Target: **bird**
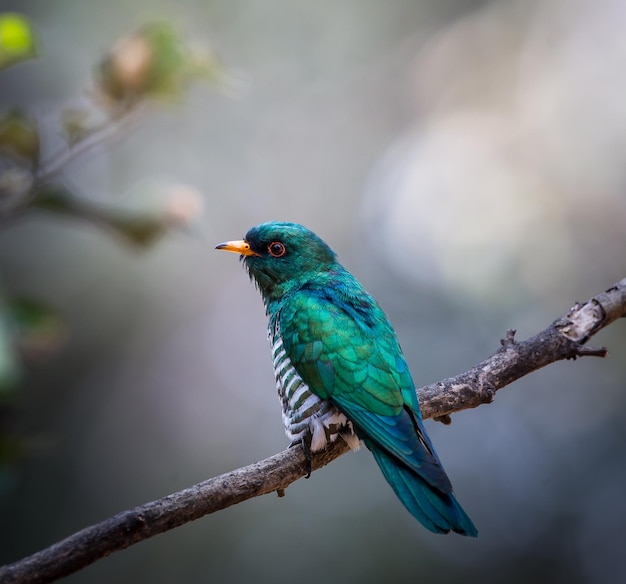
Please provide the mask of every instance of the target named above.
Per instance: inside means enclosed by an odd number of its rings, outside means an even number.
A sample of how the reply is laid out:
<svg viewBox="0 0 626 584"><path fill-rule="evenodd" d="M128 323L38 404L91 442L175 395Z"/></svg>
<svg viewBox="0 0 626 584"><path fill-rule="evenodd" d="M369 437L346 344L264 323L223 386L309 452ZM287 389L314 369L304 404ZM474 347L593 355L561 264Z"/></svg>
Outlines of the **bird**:
<svg viewBox="0 0 626 584"><path fill-rule="evenodd" d="M218 244L215 249L237 253L262 296L268 319L268 330L274 374L281 404L285 432L292 445L301 444L306 455L325 449L329 443L342 438L353 451L363 444L370 450L382 473L403 505L425 527L433 533L455 533L476 538L478 530L456 499L450 482L423 424L415 385L393 327L379 304L350 272L340 264L332 248L312 231L297 223L272 221L250 228L242 240L233 240Z"/></svg>

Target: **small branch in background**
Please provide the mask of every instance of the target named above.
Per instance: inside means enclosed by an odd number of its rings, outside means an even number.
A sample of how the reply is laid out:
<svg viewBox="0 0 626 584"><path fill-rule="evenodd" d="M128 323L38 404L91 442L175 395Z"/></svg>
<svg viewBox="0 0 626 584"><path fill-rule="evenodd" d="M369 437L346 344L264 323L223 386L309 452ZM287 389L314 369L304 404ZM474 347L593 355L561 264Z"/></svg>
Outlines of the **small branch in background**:
<svg viewBox="0 0 626 584"><path fill-rule="evenodd" d="M294 447L264 460L205 481L189 488L116 515L100 523L84 529L53 545L22 560L0 568L0 582L25 584L50 582L70 574L112 553L206 515L252 498L276 491L279 497L289 485L308 474L307 461L300 447ZM423 417L449 420L452 413L493 401L496 391L524 376L551 363L584 355L606 356L605 349L588 349L584 345L592 335L626 314L626 277L606 291L581 304L577 304L565 315L536 335L522 342L514 341L514 331L509 330L498 351L465 373L422 388L418 391ZM317 470L348 451L348 446L339 439L325 451L313 454L311 469Z"/></svg>
<svg viewBox="0 0 626 584"><path fill-rule="evenodd" d="M0 118L0 219L8 219L32 208L41 187L46 187L74 161L95 148L125 135L136 125L148 108L158 103L171 103L180 101L191 84L200 80L208 81L215 87L226 87L230 78L225 69L212 52L189 42L172 23L156 21L143 25L118 40L94 68L93 82L88 92L90 103L87 108L69 108L61 112L59 123L64 132L66 143L60 150L46 158L41 152L40 128L35 120L17 108ZM0 41L0 69L2 62L2 45Z"/></svg>
<svg viewBox="0 0 626 584"><path fill-rule="evenodd" d="M43 208L38 203L42 190L49 190L51 182L67 168L70 163L98 147L108 145L115 140L127 136L130 131L138 125L146 108L139 105L132 109L121 110L111 117L91 127L83 129L79 138L65 146L43 163L32 161L35 167L31 174L22 167L20 175L23 179L18 183L14 181L14 188L7 182L6 177L11 178L11 171L4 171L2 184L7 184L8 190L12 192L8 202L0 207L0 219L9 219L34 208ZM34 126L32 121L28 120L30 124Z"/></svg>
<svg viewBox="0 0 626 584"><path fill-rule="evenodd" d="M56 153L43 165L36 171L33 185L38 186L49 182L65 169L71 162L97 147L107 144L128 134L128 132L138 124L145 108L138 106L131 109L124 109L95 126L86 130L79 140Z"/></svg>

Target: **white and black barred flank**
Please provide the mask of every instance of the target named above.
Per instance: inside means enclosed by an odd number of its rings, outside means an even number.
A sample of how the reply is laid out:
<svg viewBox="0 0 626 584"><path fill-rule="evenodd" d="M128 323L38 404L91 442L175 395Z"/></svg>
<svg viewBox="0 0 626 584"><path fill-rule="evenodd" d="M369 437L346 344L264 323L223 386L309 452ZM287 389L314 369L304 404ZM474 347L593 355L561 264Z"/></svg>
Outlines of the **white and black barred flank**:
<svg viewBox="0 0 626 584"><path fill-rule="evenodd" d="M330 402L319 397L313 393L297 372L287 354L283 345L282 336L279 330L268 330L268 337L272 346L272 361L279 396L281 401L283 422L286 434L292 443L301 441L310 442L310 450L314 452L326 448L328 441L334 442L338 435L342 437L353 451L360 447L360 441L354 433L351 422Z"/></svg>

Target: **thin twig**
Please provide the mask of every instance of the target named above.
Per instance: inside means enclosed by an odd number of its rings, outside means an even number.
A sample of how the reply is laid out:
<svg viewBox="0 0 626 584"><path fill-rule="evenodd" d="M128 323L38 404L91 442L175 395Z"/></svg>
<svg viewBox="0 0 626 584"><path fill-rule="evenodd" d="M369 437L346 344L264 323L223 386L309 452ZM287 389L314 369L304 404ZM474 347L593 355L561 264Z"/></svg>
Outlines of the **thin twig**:
<svg viewBox="0 0 626 584"><path fill-rule="evenodd" d="M306 475L308 471L306 459L300 447L294 447L264 460L208 480L163 498L120 513L98 524L86 528L51 546L24 559L0 568L0 583L46 583L68 575L114 552L203 516L255 497L275 491L280 495L292 483ZM449 418L451 413L493 401L496 391L518 379L550 363L589 354L602 355L607 353L595 349L587 350L584 345L595 333L626 314L626 277L605 292L598 295L583 304L577 304L566 314L540 333L522 342L514 341L514 331L508 331L500 349L484 361L463 374L420 389L419 394L423 417ZM345 443L337 441L324 452L313 454L312 470L319 469L349 450Z"/></svg>
<svg viewBox="0 0 626 584"><path fill-rule="evenodd" d="M137 104L132 107L122 109L91 129L74 145L64 148L52 156L47 163L38 170L35 175L35 184L39 185L47 182L63 171L67 165L96 147L125 135L127 131L133 127L142 115L143 109Z"/></svg>
<svg viewBox="0 0 626 584"><path fill-rule="evenodd" d="M63 172L70 163L97 147L108 143L127 135L129 131L136 127L146 108L145 104L135 104L113 114L103 122L90 129L75 144L66 146L51 156L48 160L33 171L30 180L26 181L27 188L12 196L12 200L0 210L0 219L6 220L19 215L31 205L38 195L40 188L45 186Z"/></svg>

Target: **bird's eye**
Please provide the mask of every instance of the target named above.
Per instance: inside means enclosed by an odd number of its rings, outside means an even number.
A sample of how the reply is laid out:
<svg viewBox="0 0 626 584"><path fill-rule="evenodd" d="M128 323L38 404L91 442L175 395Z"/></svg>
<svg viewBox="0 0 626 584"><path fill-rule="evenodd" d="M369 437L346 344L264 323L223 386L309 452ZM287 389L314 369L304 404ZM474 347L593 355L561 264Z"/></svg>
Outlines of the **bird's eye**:
<svg viewBox="0 0 626 584"><path fill-rule="evenodd" d="M277 258L283 256L286 251L285 245L280 242L273 242L268 245L268 251L270 255Z"/></svg>

